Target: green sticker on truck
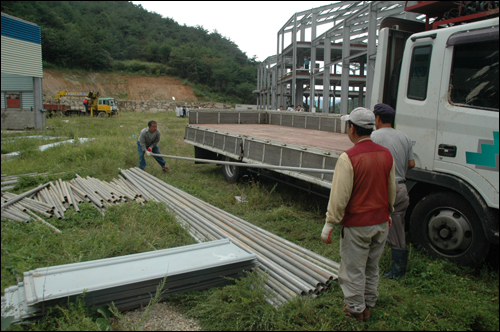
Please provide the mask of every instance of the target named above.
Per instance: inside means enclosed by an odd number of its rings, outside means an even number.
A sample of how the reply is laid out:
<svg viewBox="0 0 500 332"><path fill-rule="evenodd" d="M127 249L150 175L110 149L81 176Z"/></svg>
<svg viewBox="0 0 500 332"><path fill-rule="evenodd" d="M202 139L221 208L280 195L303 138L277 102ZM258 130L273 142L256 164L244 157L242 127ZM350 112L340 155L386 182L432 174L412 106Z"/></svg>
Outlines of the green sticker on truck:
<svg viewBox="0 0 500 332"><path fill-rule="evenodd" d="M466 163L476 165L476 168L499 172L499 132L493 132L494 140L478 140L478 148L477 152L466 152Z"/></svg>

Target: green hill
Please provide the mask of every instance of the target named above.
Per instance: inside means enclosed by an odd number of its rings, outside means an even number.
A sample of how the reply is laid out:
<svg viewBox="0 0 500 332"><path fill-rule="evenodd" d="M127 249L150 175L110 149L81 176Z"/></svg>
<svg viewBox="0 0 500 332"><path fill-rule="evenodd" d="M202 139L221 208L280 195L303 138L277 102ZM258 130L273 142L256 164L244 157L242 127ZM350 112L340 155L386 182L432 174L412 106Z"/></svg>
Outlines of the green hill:
<svg viewBox="0 0 500 332"><path fill-rule="evenodd" d="M223 102L254 104L255 100L251 92L256 87L256 74L257 62L241 51L235 43L215 32L210 32L199 26L195 27L182 26L170 18L162 18L159 14L149 12L140 5L135 5L130 2L120 1L1 1L2 12L33 22L41 26L42 52L45 67L136 73L144 75L162 76L166 75L179 77L203 92L208 97Z"/></svg>

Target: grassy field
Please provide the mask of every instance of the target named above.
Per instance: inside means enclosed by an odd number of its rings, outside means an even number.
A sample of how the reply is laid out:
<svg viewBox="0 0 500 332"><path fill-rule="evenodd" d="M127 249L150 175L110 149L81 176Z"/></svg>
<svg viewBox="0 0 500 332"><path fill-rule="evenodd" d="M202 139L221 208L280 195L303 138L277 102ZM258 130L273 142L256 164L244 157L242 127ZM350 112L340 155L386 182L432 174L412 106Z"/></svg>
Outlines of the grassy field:
<svg viewBox="0 0 500 332"><path fill-rule="evenodd" d="M260 282L253 274L231 286L173 296L168 300L183 308L185 314L198 320L203 328L209 330L499 330L498 295L499 282L498 268L467 269L442 260L431 260L418 248L411 246L408 273L403 280L380 279L378 302L368 323L358 323L342 315L343 295L337 281L327 292L315 299L300 298L277 309L267 304L260 289L251 290L248 284ZM195 243L162 205L149 203L144 206L133 204L116 206L103 216L90 206L82 205L80 214L68 213L66 221L49 220L64 233L58 234L37 223L22 224L2 219L1 290L16 283L24 271L40 267L116 256ZM182 142L187 119L177 118L171 113L126 113L103 119L80 117L48 119L44 135L75 138L86 137L96 139L87 143L62 145L40 152L35 148L49 142L36 139L20 139L2 144L2 153L21 151L21 156L2 163L2 174L13 175L35 172L66 173L58 176L42 176L31 179L23 178L14 192L22 192L53 178L72 179L77 172L80 176L88 175L107 181L117 177L119 168L137 167L136 137L149 120L156 120L163 136L158 147L163 154L193 156L193 147ZM186 161L168 160L167 165L174 170L164 175L154 160L148 160L147 171L168 183L197 197L283 237L340 263L338 240L328 247L319 240L328 200L269 181L249 179L237 184L226 184L218 166L210 165L195 165ZM80 302L58 308L42 320L29 324L13 326L12 330L94 330L118 326L118 319L84 307ZM381 260L381 271L390 270L390 249L386 247ZM31 133L2 134L2 140L9 141L8 137L36 135ZM238 204L233 196L247 195L248 204ZM339 238L338 227L331 238ZM109 325L100 324L104 316Z"/></svg>

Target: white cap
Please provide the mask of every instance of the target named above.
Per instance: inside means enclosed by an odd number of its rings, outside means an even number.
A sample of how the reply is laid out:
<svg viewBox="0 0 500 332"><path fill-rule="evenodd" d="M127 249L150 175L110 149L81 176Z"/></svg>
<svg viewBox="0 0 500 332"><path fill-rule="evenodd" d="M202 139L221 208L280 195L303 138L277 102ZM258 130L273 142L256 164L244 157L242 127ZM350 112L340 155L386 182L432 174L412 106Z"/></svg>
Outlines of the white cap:
<svg viewBox="0 0 500 332"><path fill-rule="evenodd" d="M370 110L366 108L362 107L358 107L353 110L349 115L345 115L340 119L343 121L347 121L349 120L356 125L366 129L374 129L375 123L375 117L374 113Z"/></svg>

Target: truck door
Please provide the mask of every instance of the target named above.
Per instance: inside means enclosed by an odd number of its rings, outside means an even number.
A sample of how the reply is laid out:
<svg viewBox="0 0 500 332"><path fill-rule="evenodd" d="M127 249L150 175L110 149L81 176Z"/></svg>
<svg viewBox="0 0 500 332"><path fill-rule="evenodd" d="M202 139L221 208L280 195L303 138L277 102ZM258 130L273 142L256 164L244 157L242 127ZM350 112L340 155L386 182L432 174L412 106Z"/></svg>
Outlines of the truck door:
<svg viewBox="0 0 500 332"><path fill-rule="evenodd" d="M437 107L439 99L439 91L443 58L439 46L443 41L439 34L429 31L414 35L407 40L401 70L396 110L396 128L409 136L413 143L416 167L432 170L434 161L436 139L437 117Z"/></svg>
<svg viewBox="0 0 500 332"><path fill-rule="evenodd" d="M437 138L436 143L434 170L456 175L475 187L490 207L499 207L499 87L498 83L499 71L499 32L498 24L496 28L486 27L482 29L461 31L450 36L446 42L443 65L443 76L440 89L442 97L439 101Z"/></svg>

